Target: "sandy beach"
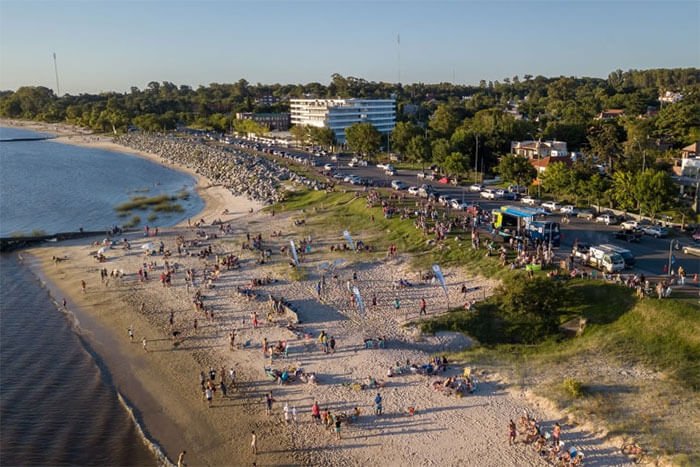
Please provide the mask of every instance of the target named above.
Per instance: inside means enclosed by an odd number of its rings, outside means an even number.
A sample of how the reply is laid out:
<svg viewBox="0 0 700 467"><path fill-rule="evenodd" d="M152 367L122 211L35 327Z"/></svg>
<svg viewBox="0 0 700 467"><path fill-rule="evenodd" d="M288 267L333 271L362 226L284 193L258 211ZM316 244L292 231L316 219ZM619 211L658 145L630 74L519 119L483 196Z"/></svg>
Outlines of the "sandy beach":
<svg viewBox="0 0 700 467"><path fill-rule="evenodd" d="M303 226L294 225L299 213L274 215L259 210L262 205L231 194L225 187L211 187L204 177L189 170L198 179L198 191L207 204L200 226L182 225L161 230L157 237L136 233L127 234L128 250L122 238L106 250L104 263L93 258L103 239L97 237L22 251L25 262L44 278L57 301L65 297L89 342L105 362L117 388L135 409L148 437L160 445L172 463L184 449L188 465L338 465L472 465L503 466L546 465L532 445L508 443L508 423L528 411L549 432L559 421L564 443L585 453L586 465L626 465L628 461L599 434L568 423L564 416L521 392L508 391L498 377L487 369L448 361L444 371L426 371L433 359L472 344L466 336L451 332L428 337L405 323L419 319L422 299L428 316L446 312L446 292L452 305L489 296L498 283L457 268L445 269L447 292L432 281L423 281L402 252L383 260L329 248L344 242L339 232L328 232L309 240ZM73 128L23 127L62 134L56 141L136 154L163 163L158 157L116 145L109 138L77 134ZM231 368L236 369L236 389L229 387L227 396L216 390L210 408L203 396L199 372L216 369L215 383ZM311 408L316 400L321 408L350 416L357 406L360 416L340 426L340 440L332 428L325 428L311 419ZM296 274L285 251L291 240L310 244L303 260L304 276ZM300 324L289 314L271 312L269 297L282 298L296 311ZM296 380L279 385L264 367L298 374ZM334 352L324 352L318 340L321 330L336 341ZM285 341L287 350L271 357L263 352L264 338L271 347ZM348 289L355 286L363 293L364 309L354 302ZM464 383L467 374L471 392L444 383L449 377ZM376 393L382 394L383 415L374 415ZM258 455L251 453L250 440L253 429L258 435ZM266 414L264 395L272 391L272 414ZM262 244L260 250L249 246L259 234ZM254 327L252 313L256 312L260 325ZM234 346L229 345L231 331L235 332ZM303 382L313 373L316 383ZM170 283L160 280L169 271ZM199 306L192 303L199 290ZM196 271L192 282L187 271Z"/></svg>

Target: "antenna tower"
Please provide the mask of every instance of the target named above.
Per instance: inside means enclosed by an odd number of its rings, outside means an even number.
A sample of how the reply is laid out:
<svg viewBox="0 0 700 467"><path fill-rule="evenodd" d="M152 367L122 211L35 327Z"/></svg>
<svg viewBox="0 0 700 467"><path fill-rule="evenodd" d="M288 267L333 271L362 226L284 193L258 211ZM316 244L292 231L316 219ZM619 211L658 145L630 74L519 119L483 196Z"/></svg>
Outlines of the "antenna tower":
<svg viewBox="0 0 700 467"><path fill-rule="evenodd" d="M57 97L60 96L59 78L58 74L56 53L54 51L53 53L53 57L55 74L56 84L56 92Z"/></svg>

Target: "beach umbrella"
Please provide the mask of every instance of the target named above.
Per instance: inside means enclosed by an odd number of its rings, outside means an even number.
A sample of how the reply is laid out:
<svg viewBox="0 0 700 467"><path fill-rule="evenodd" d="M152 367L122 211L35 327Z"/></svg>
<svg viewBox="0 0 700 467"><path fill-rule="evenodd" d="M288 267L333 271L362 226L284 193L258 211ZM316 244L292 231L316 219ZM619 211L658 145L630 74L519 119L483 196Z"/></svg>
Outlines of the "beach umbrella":
<svg viewBox="0 0 700 467"><path fill-rule="evenodd" d="M141 246L141 249L147 250L151 250L154 249L154 244L151 242L147 242Z"/></svg>

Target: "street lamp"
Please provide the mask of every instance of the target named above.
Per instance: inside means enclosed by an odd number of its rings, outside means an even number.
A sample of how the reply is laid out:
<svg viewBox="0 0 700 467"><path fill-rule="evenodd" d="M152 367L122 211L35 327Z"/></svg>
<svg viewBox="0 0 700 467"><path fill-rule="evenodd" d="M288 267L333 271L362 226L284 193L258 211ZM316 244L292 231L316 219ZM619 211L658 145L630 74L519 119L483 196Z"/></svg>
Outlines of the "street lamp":
<svg viewBox="0 0 700 467"><path fill-rule="evenodd" d="M673 249L679 250L678 249L680 248L680 244L678 240L674 239L673 238L670 242L669 248L668 265L668 275L671 276L671 271L673 255L672 253Z"/></svg>

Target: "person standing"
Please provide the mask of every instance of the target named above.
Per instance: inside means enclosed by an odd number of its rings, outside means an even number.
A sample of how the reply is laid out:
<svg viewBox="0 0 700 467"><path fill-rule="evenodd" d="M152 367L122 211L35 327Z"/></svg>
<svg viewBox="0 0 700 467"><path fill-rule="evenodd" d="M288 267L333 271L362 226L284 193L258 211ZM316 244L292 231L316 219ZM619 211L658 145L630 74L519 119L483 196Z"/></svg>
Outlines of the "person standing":
<svg viewBox="0 0 700 467"><path fill-rule="evenodd" d="M222 380L220 383L220 389L222 393L222 397L227 397L227 387L224 381Z"/></svg>
<svg viewBox="0 0 700 467"><path fill-rule="evenodd" d="M297 411L295 406L293 406L291 410L292 414L292 419L295 426L297 423Z"/></svg>
<svg viewBox="0 0 700 467"><path fill-rule="evenodd" d="M128 334L130 341L134 342L133 341L134 337L133 330L133 326L130 326L128 329Z"/></svg>
<svg viewBox="0 0 700 467"><path fill-rule="evenodd" d="M335 417L335 429L336 439L339 440L341 439L341 421L339 417Z"/></svg>
<svg viewBox="0 0 700 467"><path fill-rule="evenodd" d="M257 437L255 431L251 431L251 447L253 454L253 455L257 455Z"/></svg>
<svg viewBox="0 0 700 467"><path fill-rule="evenodd" d="M314 403L311 410L312 414L312 417L317 425L320 421L321 417L320 410L320 406L319 406L317 401L314 401Z"/></svg>
<svg viewBox="0 0 700 467"><path fill-rule="evenodd" d="M334 337L335 336L331 336L330 341L329 339L330 353L335 353L336 341Z"/></svg>
<svg viewBox="0 0 700 467"><path fill-rule="evenodd" d="M289 403L285 402L283 409L285 423L288 424L289 424L290 419L289 418L289 409L288 404Z"/></svg>
<svg viewBox="0 0 700 467"><path fill-rule="evenodd" d="M193 325L194 333L197 334L198 322L197 318L194 318Z"/></svg>
<svg viewBox="0 0 700 467"><path fill-rule="evenodd" d="M509 423L509 445L516 443L516 426L513 420L511 419Z"/></svg>
<svg viewBox="0 0 700 467"><path fill-rule="evenodd" d="M210 408L211 406L213 395L213 391L209 385L205 388L204 394L208 405Z"/></svg>
<svg viewBox="0 0 700 467"><path fill-rule="evenodd" d="M420 304L419 316L424 315L426 315L427 317L426 306L427 306L426 301L424 297L421 297Z"/></svg>
<svg viewBox="0 0 700 467"><path fill-rule="evenodd" d="M267 415L271 415L273 402L274 400L271 392L268 392L265 397Z"/></svg>
<svg viewBox="0 0 700 467"><path fill-rule="evenodd" d="M171 311L169 317L169 323L171 327L172 328L174 324L174 313L175 312Z"/></svg>
<svg viewBox="0 0 700 467"><path fill-rule="evenodd" d="M383 409L382 404L383 400L381 394L379 393L378 392L374 400L375 406L375 415L379 416L382 415L382 411Z"/></svg>
<svg viewBox="0 0 700 467"><path fill-rule="evenodd" d="M86 282L83 280L81 280L81 287L82 293L86 293Z"/></svg>
<svg viewBox="0 0 700 467"><path fill-rule="evenodd" d="M143 349L147 352L148 352L147 343L147 341L146 337L143 337L142 342Z"/></svg>
<svg viewBox="0 0 700 467"><path fill-rule="evenodd" d="M184 456L185 458L186 452L185 450L184 450L179 453L179 454L177 462L177 467L185 467Z"/></svg>

